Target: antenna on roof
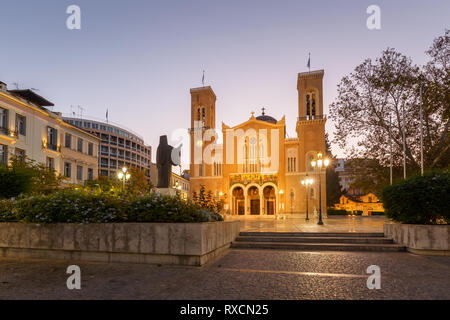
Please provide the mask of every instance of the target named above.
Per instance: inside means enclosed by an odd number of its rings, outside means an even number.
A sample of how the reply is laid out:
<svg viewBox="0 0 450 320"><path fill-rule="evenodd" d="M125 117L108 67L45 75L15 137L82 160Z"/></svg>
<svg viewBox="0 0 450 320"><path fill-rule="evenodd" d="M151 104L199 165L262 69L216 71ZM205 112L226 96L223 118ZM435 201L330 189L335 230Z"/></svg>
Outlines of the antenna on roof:
<svg viewBox="0 0 450 320"><path fill-rule="evenodd" d="M35 88L30 88L30 90L35 91L41 91L39 89Z"/></svg>
<svg viewBox="0 0 450 320"><path fill-rule="evenodd" d="M15 82L11 84L14 85L16 88L17 91L19 88L19 83L18 82Z"/></svg>
<svg viewBox="0 0 450 320"><path fill-rule="evenodd" d="M78 106L78 107L80 119L82 119L82 114L85 109L83 108L79 105Z"/></svg>

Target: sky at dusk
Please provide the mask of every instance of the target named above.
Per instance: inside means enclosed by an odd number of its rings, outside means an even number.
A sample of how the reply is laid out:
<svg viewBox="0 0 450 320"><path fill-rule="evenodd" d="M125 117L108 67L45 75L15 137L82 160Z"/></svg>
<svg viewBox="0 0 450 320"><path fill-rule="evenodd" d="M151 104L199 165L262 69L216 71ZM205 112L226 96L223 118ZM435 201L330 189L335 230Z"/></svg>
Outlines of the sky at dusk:
<svg viewBox="0 0 450 320"><path fill-rule="evenodd" d="M225 1L205 0L117 1L95 0L12 1L0 0L0 79L14 89L12 83L17 82L20 88L37 88L39 94L55 103L54 111L71 113L71 106L82 106L84 115L105 119L105 113L109 108L109 119L139 133L154 149L154 157L160 134L170 135L176 129L190 127L190 88L201 86L202 73L205 69L205 85L211 85L217 96L216 109L216 127L221 128L221 121L233 125L246 121L254 110L258 116L263 106L267 108L266 113L278 119L286 115L288 136L295 137L295 124L298 112L296 82L297 73L308 71L306 66L309 52L311 53L311 70L324 69L324 113L328 114L328 106L336 98L336 87L342 77L348 74L366 58L376 58L386 47L394 47L420 65L426 61L425 51L435 37L444 34L445 28L450 28L450 1L364 1L293 1L233 0ZM73 3L81 8L81 30L69 30L66 26L66 8ZM377 4L381 9L381 30L369 30L366 25L367 6ZM332 133L334 125L329 119L326 126L327 132ZM343 151L333 147L333 152L342 157Z"/></svg>

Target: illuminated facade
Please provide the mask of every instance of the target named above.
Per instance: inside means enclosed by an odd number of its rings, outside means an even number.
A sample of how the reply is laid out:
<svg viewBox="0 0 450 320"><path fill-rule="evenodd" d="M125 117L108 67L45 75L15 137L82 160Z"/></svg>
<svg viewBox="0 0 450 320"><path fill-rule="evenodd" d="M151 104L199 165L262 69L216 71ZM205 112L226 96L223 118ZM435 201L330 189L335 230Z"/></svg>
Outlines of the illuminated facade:
<svg viewBox="0 0 450 320"><path fill-rule="evenodd" d="M325 153L325 126L326 118L323 114L323 96L322 92L323 70L299 73L297 82L298 98L298 117L296 125L297 138L286 138L285 118L278 120L265 114L265 109L260 116L253 115L245 122L232 127L222 122L223 143L218 145L215 122L216 95L210 86L191 89L190 168L190 193L199 192L201 185L225 202L224 211L234 215L268 215L304 213L306 209L306 197L308 196L309 211L319 210L318 179L322 179L322 211L326 213L325 172L314 171L311 162L319 152ZM315 180L306 196L306 189L300 182L307 176Z"/></svg>
<svg viewBox="0 0 450 320"><path fill-rule="evenodd" d="M31 90L8 90L6 84L0 81L0 163L9 164L12 155L20 157L25 156L30 159L46 165L67 178L66 182L71 183L82 184L87 180L96 179L98 174L98 151L100 142L97 137L63 121L60 113L50 111L46 107L54 105Z"/></svg>

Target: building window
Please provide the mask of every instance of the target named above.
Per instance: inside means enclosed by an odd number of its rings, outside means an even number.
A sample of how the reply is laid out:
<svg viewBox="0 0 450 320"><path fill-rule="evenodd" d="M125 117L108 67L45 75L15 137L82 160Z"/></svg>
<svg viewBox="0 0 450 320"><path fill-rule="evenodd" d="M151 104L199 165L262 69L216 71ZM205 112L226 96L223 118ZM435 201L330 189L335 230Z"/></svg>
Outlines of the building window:
<svg viewBox="0 0 450 320"><path fill-rule="evenodd" d="M4 145L0 144L0 164L6 165L7 163L7 150L8 150L6 145Z"/></svg>
<svg viewBox="0 0 450 320"><path fill-rule="evenodd" d="M204 168L203 164L199 164L199 176L203 176L204 174L203 170Z"/></svg>
<svg viewBox="0 0 450 320"><path fill-rule="evenodd" d="M25 136L26 134L26 117L18 114L16 114L16 131L21 135Z"/></svg>
<svg viewBox="0 0 450 320"><path fill-rule="evenodd" d="M77 144L77 151L82 153L83 151L83 139L79 138L78 137Z"/></svg>
<svg viewBox="0 0 450 320"><path fill-rule="evenodd" d="M87 178L90 182L91 181L94 179L94 170L92 168L88 168L87 171Z"/></svg>
<svg viewBox="0 0 450 320"><path fill-rule="evenodd" d="M94 152L94 147L93 143L89 143L88 146L88 155L93 156Z"/></svg>
<svg viewBox="0 0 450 320"><path fill-rule="evenodd" d="M65 144L64 142L65 147L71 149L72 147L72 135L68 133L65 133Z"/></svg>
<svg viewBox="0 0 450 320"><path fill-rule="evenodd" d="M51 127L47 127L47 147L48 149L56 151L57 149L57 130Z"/></svg>
<svg viewBox="0 0 450 320"><path fill-rule="evenodd" d="M76 176L78 181L83 181L83 167L81 166L77 166L77 174Z"/></svg>
<svg viewBox="0 0 450 320"><path fill-rule="evenodd" d="M68 162L65 162L64 165L64 176L70 178L71 178L72 164Z"/></svg>
<svg viewBox="0 0 450 320"><path fill-rule="evenodd" d="M55 170L54 163L54 159L50 157L47 157L46 162L47 169L48 168L53 170L54 168Z"/></svg>
<svg viewBox="0 0 450 320"><path fill-rule="evenodd" d="M15 155L19 161L24 162L25 160L25 150L19 148L15 148Z"/></svg>
<svg viewBox="0 0 450 320"><path fill-rule="evenodd" d="M1 108L0 109L0 131L5 134L7 134L8 126L8 110Z"/></svg>

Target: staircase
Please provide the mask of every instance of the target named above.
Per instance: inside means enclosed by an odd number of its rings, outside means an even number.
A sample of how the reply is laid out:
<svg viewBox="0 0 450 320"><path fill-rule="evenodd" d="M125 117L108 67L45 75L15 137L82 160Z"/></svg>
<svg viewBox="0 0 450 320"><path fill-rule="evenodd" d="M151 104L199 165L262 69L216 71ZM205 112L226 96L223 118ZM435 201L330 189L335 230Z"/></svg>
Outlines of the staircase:
<svg viewBox="0 0 450 320"><path fill-rule="evenodd" d="M269 249L284 250L315 251L367 251L390 252L397 252L407 250L404 246L398 244L394 244L392 239L385 238L383 233L317 233L295 232L241 232L231 245L232 248L247 249Z"/></svg>

